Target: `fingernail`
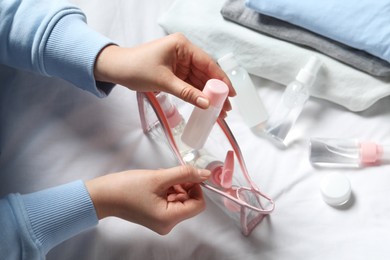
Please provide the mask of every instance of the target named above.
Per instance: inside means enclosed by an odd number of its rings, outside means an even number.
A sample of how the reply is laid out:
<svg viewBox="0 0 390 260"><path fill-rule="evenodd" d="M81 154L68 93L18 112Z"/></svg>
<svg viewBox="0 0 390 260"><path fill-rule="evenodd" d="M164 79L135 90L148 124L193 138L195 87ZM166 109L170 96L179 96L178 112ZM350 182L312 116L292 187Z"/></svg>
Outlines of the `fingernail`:
<svg viewBox="0 0 390 260"><path fill-rule="evenodd" d="M211 171L204 169L198 169L198 173L200 177L206 179L210 177L211 173Z"/></svg>
<svg viewBox="0 0 390 260"><path fill-rule="evenodd" d="M207 108L209 106L209 102L206 98L202 97L198 97L196 100L196 104L200 107L203 108Z"/></svg>

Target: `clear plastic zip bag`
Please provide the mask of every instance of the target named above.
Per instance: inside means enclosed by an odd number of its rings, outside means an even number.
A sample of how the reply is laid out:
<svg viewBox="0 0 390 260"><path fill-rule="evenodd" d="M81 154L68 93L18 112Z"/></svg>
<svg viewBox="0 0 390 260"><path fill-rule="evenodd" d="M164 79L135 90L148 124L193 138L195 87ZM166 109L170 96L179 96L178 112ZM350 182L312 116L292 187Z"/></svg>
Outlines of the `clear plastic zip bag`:
<svg viewBox="0 0 390 260"><path fill-rule="evenodd" d="M186 122L167 93L137 92L137 98L142 128L145 134L151 135L153 139L169 148L177 161L180 165L190 164L198 168L204 168L209 169L212 173L211 177L205 182L201 184L206 195L222 210L231 217L240 228L244 235L247 237L266 215L270 214L274 209L274 204L273 200L263 193L251 179L248 172L238 144L235 139L225 120L218 118L203 148L195 150L185 145L181 140L181 134Z"/></svg>

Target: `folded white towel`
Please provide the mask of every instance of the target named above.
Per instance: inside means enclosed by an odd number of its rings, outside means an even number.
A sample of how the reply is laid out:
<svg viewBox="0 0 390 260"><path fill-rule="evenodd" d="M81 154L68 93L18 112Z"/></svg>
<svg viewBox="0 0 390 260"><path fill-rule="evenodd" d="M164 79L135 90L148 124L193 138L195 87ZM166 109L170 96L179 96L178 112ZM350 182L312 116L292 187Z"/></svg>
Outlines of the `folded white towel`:
<svg viewBox="0 0 390 260"><path fill-rule="evenodd" d="M237 59L251 74L277 82L285 85L292 81L300 69L304 65L311 55L316 55L323 61L324 65L320 71L314 86L311 90L312 96L328 100L341 105L353 111L360 111L366 109L380 99L390 94L390 78L383 78L379 79L352 68L324 55L293 44L264 35L231 22L224 20L220 12L225 0L199 0L195 1L189 0L177 0L165 14L160 18L159 23L168 33L181 32L187 36L191 41L202 48L216 59L229 52L234 52Z"/></svg>

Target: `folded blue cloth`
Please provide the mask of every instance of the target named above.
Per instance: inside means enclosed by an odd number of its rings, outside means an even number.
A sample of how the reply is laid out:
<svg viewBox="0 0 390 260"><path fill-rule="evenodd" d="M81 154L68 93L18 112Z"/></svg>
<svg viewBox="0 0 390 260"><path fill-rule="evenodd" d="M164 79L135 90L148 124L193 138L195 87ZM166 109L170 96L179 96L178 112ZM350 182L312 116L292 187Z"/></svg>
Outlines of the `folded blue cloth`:
<svg viewBox="0 0 390 260"><path fill-rule="evenodd" d="M390 0L362 0L358 1L350 0L322 0L318 1L304 0L299 1L281 0L274 0L270 1L264 0L246 0L246 5L250 8L260 13L264 14L292 23L324 36L352 47L358 49L362 50L390 62Z"/></svg>

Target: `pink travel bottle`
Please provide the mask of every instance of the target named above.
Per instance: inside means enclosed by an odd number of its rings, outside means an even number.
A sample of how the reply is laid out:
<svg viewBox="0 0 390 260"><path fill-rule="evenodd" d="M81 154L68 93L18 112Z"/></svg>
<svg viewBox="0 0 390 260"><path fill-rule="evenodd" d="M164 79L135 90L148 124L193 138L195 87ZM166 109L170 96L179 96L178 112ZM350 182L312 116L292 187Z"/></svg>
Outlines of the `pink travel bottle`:
<svg viewBox="0 0 390 260"><path fill-rule="evenodd" d="M208 109L203 109L195 107L185 127L181 138L183 142L192 148L197 150L203 147L222 109L224 103L228 95L229 90L227 85L223 81L215 79L210 79L206 84L203 90L204 95L209 99L210 105Z"/></svg>
<svg viewBox="0 0 390 260"><path fill-rule="evenodd" d="M344 166L357 167L375 165L384 164L388 164L390 160L390 146L377 144L369 141L361 141L354 139L345 139L323 138L310 138L310 161L313 165L320 166Z"/></svg>
<svg viewBox="0 0 390 260"><path fill-rule="evenodd" d="M230 150L227 153L225 161L218 160L204 149L199 149L195 150L185 145L180 139L182 133L186 124L185 120L181 115L167 93L161 92L156 95L156 97L166 117L174 139L181 155L185 163L199 168L211 170L212 174L209 181L212 185L228 189L231 187L233 179L234 163L234 152Z"/></svg>

